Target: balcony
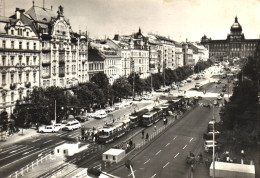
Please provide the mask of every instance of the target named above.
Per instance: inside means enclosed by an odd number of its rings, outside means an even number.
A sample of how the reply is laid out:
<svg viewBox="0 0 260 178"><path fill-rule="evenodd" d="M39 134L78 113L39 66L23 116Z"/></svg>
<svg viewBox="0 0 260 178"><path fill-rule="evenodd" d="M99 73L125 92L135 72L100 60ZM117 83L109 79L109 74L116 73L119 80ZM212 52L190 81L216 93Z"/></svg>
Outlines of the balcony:
<svg viewBox="0 0 260 178"><path fill-rule="evenodd" d="M50 78L50 74L42 74L42 78L45 79Z"/></svg>
<svg viewBox="0 0 260 178"><path fill-rule="evenodd" d="M65 77L65 73L59 73L59 77Z"/></svg>
<svg viewBox="0 0 260 178"><path fill-rule="evenodd" d="M27 82L29 81L25 82L25 86L26 88L30 88L31 84L31 82Z"/></svg>
<svg viewBox="0 0 260 178"><path fill-rule="evenodd" d="M10 85L10 89L13 90L16 88L16 84L15 83L11 83Z"/></svg>
<svg viewBox="0 0 260 178"><path fill-rule="evenodd" d="M63 59L59 59L59 63L64 63L65 65L65 60Z"/></svg>
<svg viewBox="0 0 260 178"><path fill-rule="evenodd" d="M18 68L22 68L26 67L25 64L26 63L17 63L16 66Z"/></svg>
<svg viewBox="0 0 260 178"><path fill-rule="evenodd" d="M42 62L43 65L49 65L50 63L50 59L43 59Z"/></svg>
<svg viewBox="0 0 260 178"><path fill-rule="evenodd" d="M49 47L42 47L42 51L45 52L50 52L51 48Z"/></svg>

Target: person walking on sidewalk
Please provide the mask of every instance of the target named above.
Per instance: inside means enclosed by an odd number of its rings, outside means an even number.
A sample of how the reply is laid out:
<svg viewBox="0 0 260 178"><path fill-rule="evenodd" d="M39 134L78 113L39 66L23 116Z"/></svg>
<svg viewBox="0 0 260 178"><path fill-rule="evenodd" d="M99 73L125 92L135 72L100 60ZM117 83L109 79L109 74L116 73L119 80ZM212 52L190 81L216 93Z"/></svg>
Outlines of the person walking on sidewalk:
<svg viewBox="0 0 260 178"><path fill-rule="evenodd" d="M146 136L146 140L150 139L149 138L149 134L147 132Z"/></svg>
<svg viewBox="0 0 260 178"><path fill-rule="evenodd" d="M154 125L154 132L156 132L157 128L156 129L156 125Z"/></svg>
<svg viewBox="0 0 260 178"><path fill-rule="evenodd" d="M142 139L144 139L144 134L145 134L144 130L142 130Z"/></svg>

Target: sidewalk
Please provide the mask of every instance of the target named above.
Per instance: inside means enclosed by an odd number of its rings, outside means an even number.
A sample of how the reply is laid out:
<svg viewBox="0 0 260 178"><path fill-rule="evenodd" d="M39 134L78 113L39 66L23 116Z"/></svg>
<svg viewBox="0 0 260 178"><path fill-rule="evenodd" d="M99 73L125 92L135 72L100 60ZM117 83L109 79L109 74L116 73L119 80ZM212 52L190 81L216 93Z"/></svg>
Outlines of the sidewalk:
<svg viewBox="0 0 260 178"><path fill-rule="evenodd" d="M7 137L6 140L3 140L1 137L0 140L0 148L8 146L12 144L14 144L20 141L30 138L37 137L39 133L37 133L36 128L30 128L28 129L22 129L24 130L20 129L21 130L17 133L14 133L14 134Z"/></svg>

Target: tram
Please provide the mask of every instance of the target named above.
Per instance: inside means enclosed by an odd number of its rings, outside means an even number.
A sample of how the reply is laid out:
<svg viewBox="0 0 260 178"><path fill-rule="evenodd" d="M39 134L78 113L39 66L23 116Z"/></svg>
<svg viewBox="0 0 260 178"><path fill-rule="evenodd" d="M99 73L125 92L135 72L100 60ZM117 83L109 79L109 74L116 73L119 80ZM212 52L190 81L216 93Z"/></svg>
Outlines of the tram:
<svg viewBox="0 0 260 178"><path fill-rule="evenodd" d="M129 115L130 123L130 128L134 128L142 125L142 116L150 110L147 109L143 109L139 111L131 114Z"/></svg>
<svg viewBox="0 0 260 178"><path fill-rule="evenodd" d="M99 143L107 143L111 142L127 133L128 132L130 131L130 119L128 118L122 118L118 121L116 121L112 123L106 124L100 129L99 130L96 136L98 144Z"/></svg>
<svg viewBox="0 0 260 178"><path fill-rule="evenodd" d="M160 108L153 108L153 110L146 113L142 116L142 125L147 127L152 125L154 123L159 121L163 116L163 110Z"/></svg>

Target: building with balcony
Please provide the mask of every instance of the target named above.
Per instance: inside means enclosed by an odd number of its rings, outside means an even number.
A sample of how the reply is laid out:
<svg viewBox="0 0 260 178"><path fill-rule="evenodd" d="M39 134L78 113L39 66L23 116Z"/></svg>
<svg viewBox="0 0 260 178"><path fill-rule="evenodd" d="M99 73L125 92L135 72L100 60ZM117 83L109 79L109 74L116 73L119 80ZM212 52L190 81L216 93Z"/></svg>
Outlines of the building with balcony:
<svg viewBox="0 0 260 178"><path fill-rule="evenodd" d="M5 110L7 113L11 113L15 106L16 100L22 100L26 96L32 91L33 87L39 86L40 82L40 74L39 69L41 50L40 41L37 33L35 28L33 28L29 17L24 14L25 10L17 8L16 7L15 14L10 17L0 17L0 112Z"/></svg>
<svg viewBox="0 0 260 178"><path fill-rule="evenodd" d="M184 65L183 52L182 48L182 44L178 43L175 43L175 53L176 65L177 69L178 67L182 67Z"/></svg>
<svg viewBox="0 0 260 178"><path fill-rule="evenodd" d="M87 33L73 33L69 20L64 15L63 7L59 6L57 14L52 9L36 6L33 0L33 6L27 11L22 9L16 8L15 14L9 17L0 17L0 103L0 111L6 110L9 114L12 112L16 100L21 100L30 93L33 87L42 87L57 86L65 88L71 88L81 82L85 82L89 80L88 71L88 40Z"/></svg>
<svg viewBox="0 0 260 178"><path fill-rule="evenodd" d="M62 6L59 7L57 14L51 9L41 7L33 5L25 14L30 17L35 27L39 37L41 44L41 56L40 69L41 73L40 82L40 86L45 87L56 86L70 88L76 85L81 82L86 82L88 79L88 67L87 60L88 52L87 54L88 46L86 34L78 34L73 32L69 21L64 15L64 11Z"/></svg>
<svg viewBox="0 0 260 178"><path fill-rule="evenodd" d="M104 57L100 52L99 50L94 47L89 46L88 53L88 63L89 67L88 65L89 74L88 72L89 78L90 81L92 77L96 74L100 72L104 73L104 62L105 58Z"/></svg>
<svg viewBox="0 0 260 178"><path fill-rule="evenodd" d="M230 33L228 34L226 39L220 40L213 40L205 35L201 38L201 44L205 46L209 51L209 58L212 58L221 61L225 58L246 58L249 56L253 56L256 50L258 42L260 41L260 39L246 39L243 33L242 32L242 27L238 21L238 17L235 17L235 20L230 29Z"/></svg>

